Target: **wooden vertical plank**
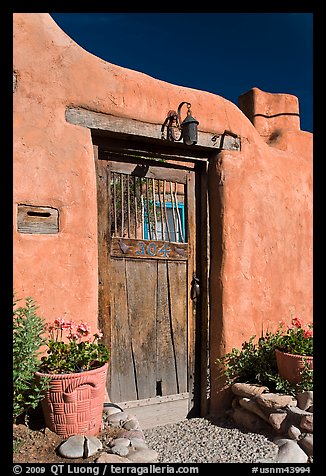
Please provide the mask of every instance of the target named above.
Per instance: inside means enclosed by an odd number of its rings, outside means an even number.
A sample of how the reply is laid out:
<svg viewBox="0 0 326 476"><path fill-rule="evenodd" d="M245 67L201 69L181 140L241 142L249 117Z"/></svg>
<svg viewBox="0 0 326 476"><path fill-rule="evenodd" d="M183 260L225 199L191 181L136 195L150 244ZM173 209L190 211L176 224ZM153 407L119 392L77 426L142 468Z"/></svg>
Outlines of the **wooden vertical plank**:
<svg viewBox="0 0 326 476"><path fill-rule="evenodd" d="M121 195L121 231L120 236L123 237L124 237L124 213L125 215L124 208L124 175L122 174L120 174Z"/></svg>
<svg viewBox="0 0 326 476"><path fill-rule="evenodd" d="M167 275L168 269L168 261L157 262L157 263L157 287L158 291L156 315L156 337L157 343L156 360L156 366L157 394L161 393L162 396L179 393L177 382L177 377L175 355L175 344L173 340L172 319Z"/></svg>
<svg viewBox="0 0 326 476"><path fill-rule="evenodd" d="M110 347L111 343L110 312L110 293L109 274L110 272L108 268L109 264L109 251L108 236L110 233L110 215L109 176L106 162L98 161L98 147L94 145L94 155L96 171L98 215L98 284L98 324L103 333L103 342Z"/></svg>
<svg viewBox="0 0 326 476"><path fill-rule="evenodd" d="M130 260L126 259L126 279L129 320L133 345L133 354L138 393L138 399L156 396L156 321L155 317L157 304L157 269L155 261L137 260Z"/></svg>
<svg viewBox="0 0 326 476"><path fill-rule="evenodd" d="M130 204L130 176L128 175L126 176L127 184L127 214L128 232L128 238L130 238L131 223L130 216L131 211Z"/></svg>
<svg viewBox="0 0 326 476"><path fill-rule="evenodd" d="M128 308L128 295L125 268L126 264L124 259L111 259L110 286L112 299L111 300L111 326L112 340L113 344L111 350L111 377L109 394L113 402L126 401L138 398L137 386L135 376L136 371L134 361L134 343L132 339Z"/></svg>
<svg viewBox="0 0 326 476"><path fill-rule="evenodd" d="M196 263L196 197L195 193L196 177L194 172L187 172L186 208L187 212L187 233L189 250L189 254L187 276L188 281L187 286L187 299L188 321L188 380L189 402L189 411L191 411L194 405L195 383L195 346L196 324L196 303L191 300L190 293L193 276L193 273L197 274Z"/></svg>
<svg viewBox="0 0 326 476"><path fill-rule="evenodd" d="M171 320L170 324L171 328L171 340L173 345L177 386L177 393L188 392L188 354L187 350L188 345L187 330L188 326L187 317L187 266L186 262L175 261L175 262L170 261L168 264L168 279Z"/></svg>
<svg viewBox="0 0 326 476"><path fill-rule="evenodd" d="M201 232L197 247L197 252L200 258L200 330L197 334L196 343L198 339L200 344L198 345L200 357L199 365L200 379L200 388L198 392L198 396L201 416L206 416L209 412L210 386L210 371L209 358L210 354L209 331L210 333L209 324L210 300L209 299L209 280L210 251L209 228L208 186L208 163L199 164L197 173L200 179L198 195L200 198L200 211L197 215L199 228Z"/></svg>
<svg viewBox="0 0 326 476"><path fill-rule="evenodd" d="M116 183L116 175L115 173L111 173L111 181L113 181L113 206L114 224L114 236L118 236L117 228L117 208L116 204L117 202ZM112 198L111 196L111 200L112 202Z"/></svg>

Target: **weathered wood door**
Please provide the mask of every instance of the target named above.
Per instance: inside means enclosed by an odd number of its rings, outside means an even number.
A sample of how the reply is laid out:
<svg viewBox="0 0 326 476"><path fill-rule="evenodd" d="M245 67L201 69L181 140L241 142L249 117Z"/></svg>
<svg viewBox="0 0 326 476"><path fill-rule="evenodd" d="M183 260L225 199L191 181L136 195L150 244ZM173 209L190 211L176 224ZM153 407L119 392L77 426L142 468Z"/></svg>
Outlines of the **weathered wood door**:
<svg viewBox="0 0 326 476"><path fill-rule="evenodd" d="M193 168L141 159L111 160L109 155L107 161L97 161L99 200L100 254L100 289L103 298L99 301L108 309L101 310L105 320L102 325L110 336L111 354L108 390L111 401L129 406L156 405L164 403L169 406L168 412L176 412L173 418L177 420L186 416L193 405L195 305L191 297L191 287L195 270L196 226L195 173Z"/></svg>

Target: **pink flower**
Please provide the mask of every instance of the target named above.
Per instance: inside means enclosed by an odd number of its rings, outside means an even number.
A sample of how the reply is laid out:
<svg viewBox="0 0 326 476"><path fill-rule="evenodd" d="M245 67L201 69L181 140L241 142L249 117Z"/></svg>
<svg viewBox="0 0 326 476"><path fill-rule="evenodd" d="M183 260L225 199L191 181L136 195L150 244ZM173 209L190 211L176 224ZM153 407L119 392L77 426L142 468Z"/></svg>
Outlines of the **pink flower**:
<svg viewBox="0 0 326 476"><path fill-rule="evenodd" d="M91 342L95 339L100 339L103 335L100 329L96 329L96 332L93 334L91 330L91 326L86 322L82 321L78 323L72 320L66 320L62 318L56 318L52 324L48 323L47 325L47 329L52 339L58 340L58 339L62 340L62 331L65 330L65 337L70 341L80 341Z"/></svg>
<svg viewBox="0 0 326 476"><path fill-rule="evenodd" d="M103 334L101 330L99 329L98 328L94 334L94 338L95 338L99 339L103 337Z"/></svg>
<svg viewBox="0 0 326 476"><path fill-rule="evenodd" d="M68 322L67 323L66 329L68 330L67 337L70 340L76 340L80 337L77 331L77 324L73 321L72 320Z"/></svg>
<svg viewBox="0 0 326 476"><path fill-rule="evenodd" d="M297 328L302 328L303 326L303 321L302 319L298 317L294 317L292 320L292 324Z"/></svg>
<svg viewBox="0 0 326 476"><path fill-rule="evenodd" d="M77 326L77 332L78 332L83 336L87 337L90 334L91 330L90 326L86 323L82 322Z"/></svg>
<svg viewBox="0 0 326 476"><path fill-rule="evenodd" d="M62 318L58 318L54 320L54 322L55 328L59 329L63 329L66 323L66 321Z"/></svg>
<svg viewBox="0 0 326 476"><path fill-rule="evenodd" d="M303 334L304 338L308 338L313 337L313 330L311 329L305 329L303 332Z"/></svg>
<svg viewBox="0 0 326 476"><path fill-rule="evenodd" d="M64 321L62 324L61 328L63 329L70 330L71 326L71 322L73 321Z"/></svg>

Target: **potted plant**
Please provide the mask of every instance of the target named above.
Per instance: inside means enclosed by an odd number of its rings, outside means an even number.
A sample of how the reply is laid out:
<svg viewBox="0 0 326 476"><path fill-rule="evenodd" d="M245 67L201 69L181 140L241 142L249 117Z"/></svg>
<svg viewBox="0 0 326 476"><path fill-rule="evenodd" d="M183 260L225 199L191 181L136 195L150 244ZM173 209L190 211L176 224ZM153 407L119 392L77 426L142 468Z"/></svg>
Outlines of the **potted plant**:
<svg viewBox="0 0 326 476"><path fill-rule="evenodd" d="M246 382L266 386L273 391L295 395L306 390L312 390L313 382L313 359L312 355L313 337L312 325L304 325L302 320L296 317L286 330L282 322L275 331L269 330L256 339L255 334L247 341L242 343L242 349L234 348L230 351L216 360L226 384L230 385L237 382ZM296 367L285 371L282 365L282 357L291 361L292 365L296 362Z"/></svg>
<svg viewBox="0 0 326 476"><path fill-rule="evenodd" d="M95 435L100 432L102 424L102 417L105 387L110 353L108 348L98 340L103 336L99 328L93 333L89 324L84 322L68 321L60 318L47 325L48 338L46 342L47 349L46 354L41 359L40 369L35 375L40 378L48 377L50 384L42 401L42 407L46 424L51 430L63 437L68 437L76 434Z"/></svg>
<svg viewBox="0 0 326 476"><path fill-rule="evenodd" d="M277 346L275 350L277 366L280 376L292 383L299 383L301 380L303 370L307 368L311 370L313 369L313 324L304 324L303 320L298 317L294 317L291 324L284 331L284 324L281 322Z"/></svg>

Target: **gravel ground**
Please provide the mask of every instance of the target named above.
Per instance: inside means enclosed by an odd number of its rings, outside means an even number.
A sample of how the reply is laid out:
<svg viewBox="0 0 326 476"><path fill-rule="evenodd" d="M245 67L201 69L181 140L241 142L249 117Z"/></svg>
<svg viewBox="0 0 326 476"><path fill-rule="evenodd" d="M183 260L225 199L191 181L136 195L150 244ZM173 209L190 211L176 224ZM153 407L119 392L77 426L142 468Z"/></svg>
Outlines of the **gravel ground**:
<svg viewBox="0 0 326 476"><path fill-rule="evenodd" d="M278 446L272 442L272 436L254 433L235 427L233 423L226 418L222 418L214 421L203 418L184 419L177 423L152 428L143 431L148 446L159 453L159 463L244 463L275 462L278 451Z"/></svg>

